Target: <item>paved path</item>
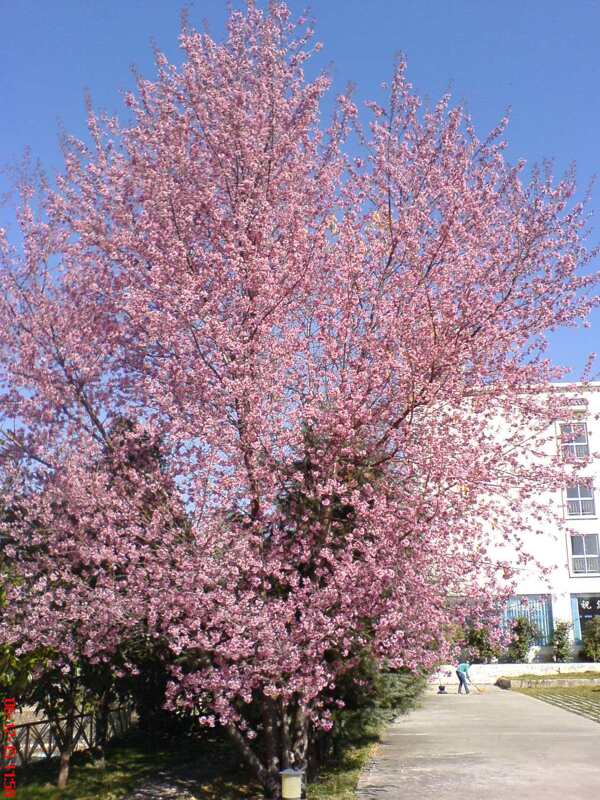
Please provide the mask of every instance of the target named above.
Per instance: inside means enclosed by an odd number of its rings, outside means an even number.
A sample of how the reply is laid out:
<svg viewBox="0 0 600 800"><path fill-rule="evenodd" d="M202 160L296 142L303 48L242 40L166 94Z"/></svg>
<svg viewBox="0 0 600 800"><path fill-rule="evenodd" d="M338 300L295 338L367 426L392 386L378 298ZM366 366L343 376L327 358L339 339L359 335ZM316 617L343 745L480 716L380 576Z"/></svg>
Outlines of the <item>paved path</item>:
<svg viewBox="0 0 600 800"><path fill-rule="evenodd" d="M192 791L198 788L197 775L191 770L181 770L177 772L166 770L161 770L153 778L135 789L133 793L128 796L125 800L193 800L196 796Z"/></svg>
<svg viewBox="0 0 600 800"><path fill-rule="evenodd" d="M494 800L595 800L600 797L600 724L533 698L487 686L483 694L439 696L431 693L425 697L421 708L393 724L388 730L377 750L373 761L360 779L357 796L363 800Z"/></svg>

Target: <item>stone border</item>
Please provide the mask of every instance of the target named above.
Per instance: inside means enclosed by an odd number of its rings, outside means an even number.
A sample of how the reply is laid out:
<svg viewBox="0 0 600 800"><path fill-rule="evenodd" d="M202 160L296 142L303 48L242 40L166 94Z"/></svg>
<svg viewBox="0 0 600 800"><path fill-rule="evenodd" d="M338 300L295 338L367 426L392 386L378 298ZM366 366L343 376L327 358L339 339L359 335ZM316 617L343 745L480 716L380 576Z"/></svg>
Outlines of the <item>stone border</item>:
<svg viewBox="0 0 600 800"><path fill-rule="evenodd" d="M498 678L506 678L510 679L525 674L531 674L540 676L549 675L555 676L559 673L571 673L597 671L600 680L600 664L588 662L571 662L561 663L549 662L537 663L516 663L473 664L470 668L470 674L474 684L495 685ZM443 685L457 686L456 669L455 665L442 665L429 679L428 683L434 686ZM591 678L585 680L597 680Z"/></svg>
<svg viewBox="0 0 600 800"><path fill-rule="evenodd" d="M559 678L535 679L520 679L508 678L503 676L497 679L496 684L499 688L508 689L512 687L521 688L563 687L589 686L600 685L600 678L575 678L563 679Z"/></svg>

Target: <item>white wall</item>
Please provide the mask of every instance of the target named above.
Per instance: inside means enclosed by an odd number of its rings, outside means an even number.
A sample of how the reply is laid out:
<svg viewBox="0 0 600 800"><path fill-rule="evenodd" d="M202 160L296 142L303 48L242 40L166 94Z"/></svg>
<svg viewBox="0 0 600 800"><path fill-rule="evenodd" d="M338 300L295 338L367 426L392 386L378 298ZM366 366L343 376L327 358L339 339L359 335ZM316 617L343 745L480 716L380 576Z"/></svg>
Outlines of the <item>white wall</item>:
<svg viewBox="0 0 600 800"><path fill-rule="evenodd" d="M513 677L524 674L543 675L562 673L597 671L600 678L600 664L576 662L558 664L554 663L494 664L472 665L469 671L473 683L485 685L494 684L499 677ZM443 665L436 674L430 677L428 683L434 686L442 685L451 686L457 686L456 667L452 665Z"/></svg>
<svg viewBox="0 0 600 800"><path fill-rule="evenodd" d="M576 384L569 385L573 396L573 420L577 411L585 410L583 418L587 424L590 458L585 474L593 479L595 491L596 517L581 519L569 518L566 513L566 497L561 492L541 494L540 500L557 510L563 521L563 528L555 522L544 523L543 534L528 536L523 548L533 557L529 565L520 567L517 571L516 594L550 594L552 598L553 622L562 621L572 622L571 595L580 594L600 595L600 574L590 575L572 575L569 541L571 533L600 533L600 409L600 381L584 388ZM517 551L504 544L499 543L492 550L494 557L502 557L516 564ZM555 426L553 441L546 445L545 452L548 459L556 455L558 446L558 425ZM533 558L552 570L549 576L543 575L534 563ZM548 651L536 653L541 658L550 655ZM500 421L498 434L502 435L502 425ZM588 402L586 406L576 400Z"/></svg>

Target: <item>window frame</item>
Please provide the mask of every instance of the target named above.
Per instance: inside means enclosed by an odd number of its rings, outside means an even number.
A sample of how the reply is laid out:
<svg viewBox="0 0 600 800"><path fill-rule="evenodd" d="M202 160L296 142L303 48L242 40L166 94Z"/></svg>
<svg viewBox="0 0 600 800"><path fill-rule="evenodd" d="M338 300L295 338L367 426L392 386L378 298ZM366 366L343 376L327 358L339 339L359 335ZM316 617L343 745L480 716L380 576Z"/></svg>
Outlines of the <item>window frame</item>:
<svg viewBox="0 0 600 800"><path fill-rule="evenodd" d="M575 480L566 484L564 491L564 515L565 519L597 519L595 488L593 484L590 480L589 484L582 480ZM591 502L592 510L590 513L583 513L583 503L586 501ZM589 488L591 492L591 496L587 497L583 497L580 491L580 487L584 487ZM573 498L569 498L568 493L570 487L577 487L577 497ZM570 513L569 508L570 503L577 503L580 510L575 513Z"/></svg>
<svg viewBox="0 0 600 800"><path fill-rule="evenodd" d="M577 532L575 533L570 533L568 545L569 549L569 569L571 577L598 577L600 574L600 534L596 532L589 533ZM585 537L596 537L596 553L587 553L585 544L586 540ZM583 553L579 555L573 554L573 541L575 537L581 537L583 546ZM584 560L586 568L585 571L575 570L574 562L575 558ZM595 558L598 560L598 570L588 570L588 559Z"/></svg>
<svg viewBox="0 0 600 800"><path fill-rule="evenodd" d="M521 616L526 617L529 621L534 623L538 628L540 636L534 640L531 647L546 647L551 644L554 627L554 613L551 593L538 593L534 594L514 594L505 603L501 612L501 627L505 630L509 630L514 620Z"/></svg>
<svg viewBox="0 0 600 800"><path fill-rule="evenodd" d="M564 420L557 423L558 427L558 445L559 453L563 461L570 462L581 462L590 459L589 432L587 420L574 418L570 420ZM563 426L575 426L577 425L582 426L585 437L585 443L563 442ZM582 456L577 454L577 447L584 447L586 451ZM569 448L571 448L571 452L569 454Z"/></svg>

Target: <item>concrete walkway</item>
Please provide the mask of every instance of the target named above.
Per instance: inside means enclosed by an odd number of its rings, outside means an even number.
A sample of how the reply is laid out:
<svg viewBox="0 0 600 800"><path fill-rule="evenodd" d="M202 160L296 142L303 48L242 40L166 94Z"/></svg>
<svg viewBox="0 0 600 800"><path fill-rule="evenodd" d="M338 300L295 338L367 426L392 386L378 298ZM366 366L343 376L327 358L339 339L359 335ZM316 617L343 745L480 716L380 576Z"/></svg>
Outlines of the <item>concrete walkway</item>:
<svg viewBox="0 0 600 800"><path fill-rule="evenodd" d="M427 694L420 708L391 725L377 749L373 761L360 778L357 798L385 800L525 800L594 800L600 797L600 724L528 696L485 686L484 694L438 696Z"/></svg>

